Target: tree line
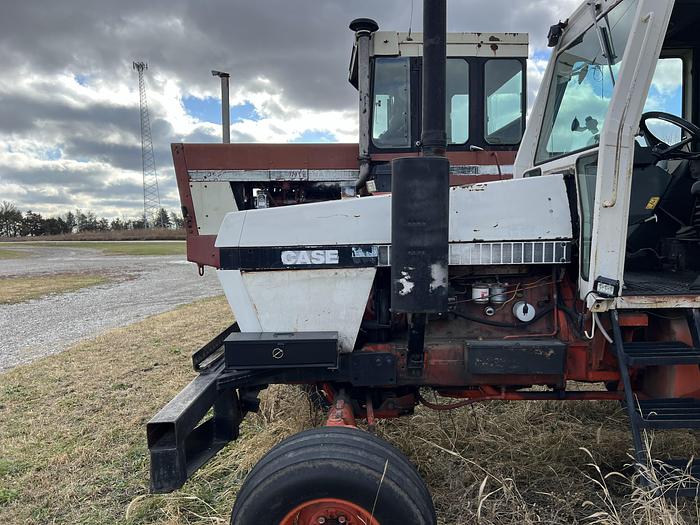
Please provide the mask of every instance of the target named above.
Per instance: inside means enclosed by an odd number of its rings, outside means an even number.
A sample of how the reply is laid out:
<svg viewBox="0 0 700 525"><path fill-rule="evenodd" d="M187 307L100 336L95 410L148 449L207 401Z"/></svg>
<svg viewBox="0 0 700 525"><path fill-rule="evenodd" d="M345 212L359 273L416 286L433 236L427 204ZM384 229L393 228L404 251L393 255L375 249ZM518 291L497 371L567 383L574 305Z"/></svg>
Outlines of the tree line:
<svg viewBox="0 0 700 525"><path fill-rule="evenodd" d="M141 229L145 227L143 218L135 219L114 218L114 219L98 218L94 212L77 209L55 217L45 217L30 210L22 213L13 202L3 201L0 204L0 237L40 236L99 231L115 231ZM181 215L166 210L161 207L153 221L156 226L167 228L183 228L183 222Z"/></svg>

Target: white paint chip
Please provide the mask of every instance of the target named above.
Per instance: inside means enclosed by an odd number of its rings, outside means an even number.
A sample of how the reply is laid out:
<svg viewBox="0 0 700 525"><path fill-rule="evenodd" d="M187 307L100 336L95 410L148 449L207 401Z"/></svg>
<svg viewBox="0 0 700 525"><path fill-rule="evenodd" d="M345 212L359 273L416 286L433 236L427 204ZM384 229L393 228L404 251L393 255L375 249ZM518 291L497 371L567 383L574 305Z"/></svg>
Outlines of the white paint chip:
<svg viewBox="0 0 700 525"><path fill-rule="evenodd" d="M431 265L431 278L430 291L432 292L440 288L447 287L448 279L448 269L446 265L439 263L435 263Z"/></svg>
<svg viewBox="0 0 700 525"><path fill-rule="evenodd" d="M411 274L406 270L413 270L413 268L407 268L401 271L402 277L396 281L403 287L398 291L399 295L405 296L412 292L413 288L415 287L415 283L411 282Z"/></svg>

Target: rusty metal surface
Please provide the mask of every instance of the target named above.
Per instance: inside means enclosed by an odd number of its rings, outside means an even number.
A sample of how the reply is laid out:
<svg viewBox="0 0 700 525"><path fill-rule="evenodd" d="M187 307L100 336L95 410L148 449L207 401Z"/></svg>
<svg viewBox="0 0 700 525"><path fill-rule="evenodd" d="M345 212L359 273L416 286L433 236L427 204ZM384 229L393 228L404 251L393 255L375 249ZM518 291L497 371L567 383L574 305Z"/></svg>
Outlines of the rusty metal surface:
<svg viewBox="0 0 700 525"><path fill-rule="evenodd" d="M499 164L502 166L512 165L515 161L516 151L501 151L497 152L489 151L448 151L447 155L451 165L480 165ZM406 152L402 153L374 153L371 157L374 162L387 161L400 157L409 157L420 156L419 152Z"/></svg>
<svg viewBox="0 0 700 525"><path fill-rule="evenodd" d="M171 147L176 178L184 220L184 225L186 232L187 260L196 263L201 267L206 265L218 267L219 263L218 249L214 247L215 236L199 236L197 222L192 197L189 180L187 161L183 144L172 144Z"/></svg>
<svg viewBox="0 0 700 525"><path fill-rule="evenodd" d="M188 170L216 170L237 169L241 170L270 169L358 169L358 144L179 144L172 147L181 146L186 156Z"/></svg>
<svg viewBox="0 0 700 525"><path fill-rule="evenodd" d="M359 171L352 169L318 169L296 168L294 169L260 169L248 170L236 169L214 170L189 170L189 176L191 181L201 182L228 181L281 182L322 182L353 181L357 180Z"/></svg>

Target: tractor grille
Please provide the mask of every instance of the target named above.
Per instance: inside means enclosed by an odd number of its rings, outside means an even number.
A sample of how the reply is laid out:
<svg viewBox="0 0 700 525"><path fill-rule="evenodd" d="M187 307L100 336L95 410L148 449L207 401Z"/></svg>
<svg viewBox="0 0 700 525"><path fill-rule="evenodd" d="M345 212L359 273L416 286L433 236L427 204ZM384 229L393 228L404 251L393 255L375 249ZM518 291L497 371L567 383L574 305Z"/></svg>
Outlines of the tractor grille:
<svg viewBox="0 0 700 525"><path fill-rule="evenodd" d="M455 266L460 265L501 265L524 264L565 264L571 262L571 241L524 241L522 242L493 242L471 243L455 243L449 245L449 265ZM390 266L390 246L383 245L379 247L379 266Z"/></svg>
<svg viewBox="0 0 700 525"><path fill-rule="evenodd" d="M570 262L571 254L570 241L529 241L527 242L504 242L484 243L450 244L450 252L449 265L497 265L520 264L564 264Z"/></svg>

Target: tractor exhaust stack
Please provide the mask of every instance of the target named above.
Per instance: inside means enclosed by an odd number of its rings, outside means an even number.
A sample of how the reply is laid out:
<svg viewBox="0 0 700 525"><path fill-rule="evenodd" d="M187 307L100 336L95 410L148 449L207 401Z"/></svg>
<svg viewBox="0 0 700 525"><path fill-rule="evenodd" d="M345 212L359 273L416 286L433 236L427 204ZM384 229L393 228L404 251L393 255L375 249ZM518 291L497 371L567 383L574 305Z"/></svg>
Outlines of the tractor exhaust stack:
<svg viewBox="0 0 700 525"><path fill-rule="evenodd" d="M422 122L421 149L424 156L445 156L447 143L446 124L446 0L424 0L423 7L424 11L423 16L424 35L423 52L422 103Z"/></svg>
<svg viewBox="0 0 700 525"><path fill-rule="evenodd" d="M408 366L419 373L423 365L423 351L427 314L448 311L448 253L449 193L449 162L445 155L446 145L445 115L446 99L446 0L424 0L424 25L422 111L421 157L395 159L392 163L392 236L391 255L392 311L409 313Z"/></svg>
<svg viewBox="0 0 700 525"><path fill-rule="evenodd" d="M360 191L364 189L370 172L370 155L369 151L370 141L371 90L370 63L370 36L380 28L374 20L367 18L357 18L350 23L349 27L355 34L357 45L357 83L359 99L359 158L360 164L359 177L355 188Z"/></svg>

